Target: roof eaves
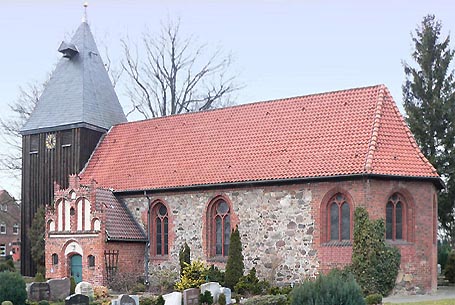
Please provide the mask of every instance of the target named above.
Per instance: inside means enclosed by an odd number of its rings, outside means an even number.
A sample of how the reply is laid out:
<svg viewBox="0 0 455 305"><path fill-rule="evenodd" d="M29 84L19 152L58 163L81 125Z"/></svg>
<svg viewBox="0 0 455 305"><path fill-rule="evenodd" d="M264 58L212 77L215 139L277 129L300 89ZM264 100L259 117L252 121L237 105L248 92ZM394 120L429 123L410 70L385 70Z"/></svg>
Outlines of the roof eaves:
<svg viewBox="0 0 455 305"><path fill-rule="evenodd" d="M366 157L364 169L366 173L372 173L372 166L374 158L374 154L376 150L379 131L380 126L381 122L382 112L383 103L385 98L385 86L381 85L379 88L376 105L374 114L372 130L371 135L369 142L367 155Z"/></svg>

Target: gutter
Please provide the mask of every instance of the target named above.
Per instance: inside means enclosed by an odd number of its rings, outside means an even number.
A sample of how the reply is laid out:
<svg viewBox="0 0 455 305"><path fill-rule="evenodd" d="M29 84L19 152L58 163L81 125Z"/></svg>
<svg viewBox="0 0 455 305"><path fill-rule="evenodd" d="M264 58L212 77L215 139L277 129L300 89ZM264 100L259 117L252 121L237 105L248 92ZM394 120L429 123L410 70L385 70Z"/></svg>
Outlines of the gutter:
<svg viewBox="0 0 455 305"><path fill-rule="evenodd" d="M126 195L140 195L165 192L174 192L189 191L210 189L219 188L223 189L228 188L256 186L283 185L292 184L318 182L337 180L346 180L372 178L384 180L383 179L409 180L414 181L432 181L439 190L446 188L445 184L440 177L401 176L397 176L382 174L354 174L352 175L343 175L319 177L303 178L291 178L268 180L262 180L238 182L228 182L222 183L204 184L185 186L149 189L113 191L114 194L119 196Z"/></svg>

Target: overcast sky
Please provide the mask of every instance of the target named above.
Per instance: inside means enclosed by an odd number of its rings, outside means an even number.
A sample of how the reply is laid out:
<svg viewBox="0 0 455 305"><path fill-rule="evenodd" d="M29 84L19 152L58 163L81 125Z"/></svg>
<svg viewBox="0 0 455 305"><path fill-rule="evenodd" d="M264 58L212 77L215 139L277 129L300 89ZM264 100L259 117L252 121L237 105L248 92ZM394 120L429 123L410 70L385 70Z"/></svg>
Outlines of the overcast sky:
<svg viewBox="0 0 455 305"><path fill-rule="evenodd" d="M91 0L87 10L88 20L100 51L107 45L112 62L118 63L121 54L119 39L128 36L131 41L139 40L144 31L158 32L162 21L179 18L184 35L192 35L200 42L214 49L218 47L232 53L234 60L232 70L239 75L238 80L245 87L235 95L237 103L244 103L380 84L385 84L402 110L401 86L404 80L402 60L410 61L412 47L410 34L421 21L423 16L430 13L434 14L443 22L443 35L455 31L455 1L420 0L406 1L391 0L375 1L213 1L177 1ZM80 23L83 12L82 1L74 0L42 1L0 0L0 106L2 118L9 115L7 105L16 99L19 86L43 82L61 56L57 49L62 40L68 40ZM20 198L20 181L0 176L0 188L5 188L15 196ZM129 102L119 85L118 96L123 106L127 109Z"/></svg>

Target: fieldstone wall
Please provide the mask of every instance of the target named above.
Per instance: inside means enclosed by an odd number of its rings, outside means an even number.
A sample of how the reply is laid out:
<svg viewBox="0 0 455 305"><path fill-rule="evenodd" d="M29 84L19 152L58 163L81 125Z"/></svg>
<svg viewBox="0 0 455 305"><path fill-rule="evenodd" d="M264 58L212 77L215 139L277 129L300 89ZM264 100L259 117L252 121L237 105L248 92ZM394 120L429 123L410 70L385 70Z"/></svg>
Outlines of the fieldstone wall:
<svg viewBox="0 0 455 305"><path fill-rule="evenodd" d="M277 284L296 282L316 275L319 266L317 252L313 247L314 218L311 212L312 193L310 189L292 187L288 190L282 187L274 188L263 188L228 190L222 192L212 191L196 192L181 194L157 194L151 197L151 201L161 200L169 206L170 225L169 230L170 253L168 259L151 258L150 271L164 268L178 271L178 253L181 246L186 241L190 247L192 259L200 259L219 266L223 269L225 261L207 257L207 253L205 237L206 208L213 198L221 195L230 203L232 214L232 226L239 225L246 271L255 266L258 276ZM127 197L123 199L135 217L146 230L148 205L146 197Z"/></svg>

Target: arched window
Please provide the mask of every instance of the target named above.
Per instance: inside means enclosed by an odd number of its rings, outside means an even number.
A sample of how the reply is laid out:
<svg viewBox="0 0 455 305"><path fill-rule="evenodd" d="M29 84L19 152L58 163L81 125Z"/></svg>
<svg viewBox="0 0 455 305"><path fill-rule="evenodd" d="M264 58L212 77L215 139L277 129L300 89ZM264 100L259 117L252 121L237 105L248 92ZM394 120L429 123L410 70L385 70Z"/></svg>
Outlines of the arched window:
<svg viewBox="0 0 455 305"><path fill-rule="evenodd" d="M404 237L404 233L405 225L404 227L405 219L405 212L406 204L404 198L399 194L395 192L389 199L386 205L386 239L393 240L401 240L405 239Z"/></svg>
<svg viewBox="0 0 455 305"><path fill-rule="evenodd" d="M329 241L335 241L350 240L351 232L351 210L350 205L345 195L341 193L337 193L329 200L328 207L328 225L330 229L328 230L329 234Z"/></svg>
<svg viewBox="0 0 455 305"><path fill-rule="evenodd" d="M167 256L169 252L169 223L168 210L166 206L161 202L157 202L152 208L150 218L151 216L151 234L150 234L152 241L151 247L152 249L152 254L158 256Z"/></svg>
<svg viewBox="0 0 455 305"><path fill-rule="evenodd" d="M55 253L53 253L52 256L52 265L58 265L58 255Z"/></svg>
<svg viewBox="0 0 455 305"><path fill-rule="evenodd" d="M223 199L218 199L212 203L209 207L208 212L207 222L210 227L208 228L209 248L209 252L211 256L227 256L230 242L231 227L231 223L230 208L227 202Z"/></svg>
<svg viewBox="0 0 455 305"><path fill-rule="evenodd" d="M87 261L88 267L93 268L95 267L95 257L93 255L89 255L87 258Z"/></svg>

